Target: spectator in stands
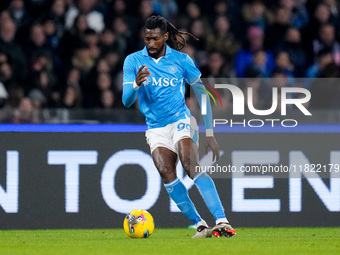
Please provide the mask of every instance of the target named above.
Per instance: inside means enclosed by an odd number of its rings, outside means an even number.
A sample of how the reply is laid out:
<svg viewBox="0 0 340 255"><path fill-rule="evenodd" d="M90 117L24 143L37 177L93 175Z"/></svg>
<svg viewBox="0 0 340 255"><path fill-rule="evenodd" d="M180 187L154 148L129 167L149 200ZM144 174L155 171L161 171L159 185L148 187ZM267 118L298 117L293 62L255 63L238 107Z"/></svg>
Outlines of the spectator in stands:
<svg viewBox="0 0 340 255"><path fill-rule="evenodd" d="M12 66L10 65L8 57L6 53L2 52L0 52L0 82L6 86L7 88L11 86L13 82L13 75Z"/></svg>
<svg viewBox="0 0 340 255"><path fill-rule="evenodd" d="M140 30L136 26L137 19L136 21L135 15L131 15L131 11L130 13L128 9L128 4L126 1L120 0L114 0L109 4L109 8L107 8L107 12L105 16L105 29L111 29L111 28L113 21L116 17L123 17L127 21L129 28L134 31L131 31L134 33Z"/></svg>
<svg viewBox="0 0 340 255"><path fill-rule="evenodd" d="M303 46L307 55L308 59L307 60L308 64L309 64L313 63L314 59L313 50L313 40L318 37L320 29L323 24L332 23L333 19L331 15L329 7L321 2L316 7L313 13L313 15L311 15L311 19L308 25L304 28L302 32L303 36Z"/></svg>
<svg viewBox="0 0 340 255"><path fill-rule="evenodd" d="M310 29L315 31L311 34L313 34L313 38L317 37L318 30L319 30L322 25L323 24L330 23L332 22L332 18L331 13L329 8L326 4L320 3L316 8L314 14L314 18L310 24Z"/></svg>
<svg viewBox="0 0 340 255"><path fill-rule="evenodd" d="M47 104L47 100L43 93L38 89L31 89L28 94L28 98L30 98L33 106L36 110L44 108Z"/></svg>
<svg viewBox="0 0 340 255"><path fill-rule="evenodd" d="M113 30L109 28L105 28L100 36L100 42L99 42L102 54L106 54L108 51L113 50L119 50L119 46L117 40L116 41L116 36L113 31Z"/></svg>
<svg viewBox="0 0 340 255"><path fill-rule="evenodd" d="M305 5L307 0L280 0L279 3L280 7L287 11L290 15L289 16L290 22L288 23L300 29L302 28L308 23L309 19L309 15L308 13Z"/></svg>
<svg viewBox="0 0 340 255"><path fill-rule="evenodd" d="M309 78L313 78L317 77L321 74L321 70L322 70L328 65L334 62L333 61L332 53L329 48L327 48L320 50L317 54L316 59L313 65L308 68L307 73L307 77Z"/></svg>
<svg viewBox="0 0 340 255"><path fill-rule="evenodd" d="M98 93L99 95L98 83L99 75L103 73L108 74L109 74L111 80L111 75L112 70L108 62L105 58L103 55L103 57L99 59L95 65L93 67L90 72L86 77L86 81L85 79L81 84L81 90L83 93L83 106L87 108L92 108L98 106L98 97L99 99Z"/></svg>
<svg viewBox="0 0 340 255"><path fill-rule="evenodd" d="M284 51L279 51L281 52L278 52L275 58L275 68L278 68L283 70L287 76L288 77L292 79L294 78L293 72L294 70L294 65L291 63L290 58L288 52Z"/></svg>
<svg viewBox="0 0 340 255"><path fill-rule="evenodd" d="M213 84L220 83L230 83L229 79L228 78L229 76L226 69L225 63L225 59L220 52L215 51L210 53L209 56L207 65L201 68L202 77L207 78L207 82L208 84L213 86ZM217 113L226 111L230 105L230 95L226 94L224 90L220 90L222 91L218 91L222 101L222 107L220 104L218 107L212 106L213 107L213 111ZM193 104L197 100L190 100L190 105L192 101ZM195 106L191 107L195 108Z"/></svg>
<svg viewBox="0 0 340 255"><path fill-rule="evenodd" d="M306 70L307 66L307 59L306 54L303 47L301 43L301 36L300 32L297 28L293 27L290 27L287 31L284 38L284 41L279 44L276 51L278 52L283 51L287 52L289 56L290 60L290 61L294 67L293 73L295 77L304 77L305 75Z"/></svg>
<svg viewBox="0 0 340 255"><path fill-rule="evenodd" d="M293 73L294 69L294 65L291 63L290 58L288 53L284 51L282 51L278 53L275 58L275 66L273 70L274 73L277 70L284 72L287 77L288 80L287 85L289 87L299 86L299 87L303 85L301 84L297 85L297 81Z"/></svg>
<svg viewBox="0 0 340 255"><path fill-rule="evenodd" d="M285 70L279 69L281 68L277 68L273 70L271 78L274 80L270 81L272 86L276 87L277 88L281 88L290 86L289 85L289 81L288 77L284 71Z"/></svg>
<svg viewBox="0 0 340 255"><path fill-rule="evenodd" d="M118 73L122 72L122 64L121 60L120 55L117 51L113 50L112 50L108 52L102 57L105 59L109 66L111 71L111 76L116 76Z"/></svg>
<svg viewBox="0 0 340 255"><path fill-rule="evenodd" d="M21 47L23 47L26 58L29 62L33 59L32 58L41 53L48 54L53 58L54 56L52 50L49 46L53 47L51 46L53 45L48 45L48 43L44 29L42 25L40 24L36 24L32 26L29 37L25 44Z"/></svg>
<svg viewBox="0 0 340 255"><path fill-rule="evenodd" d="M330 11L333 18L334 19L338 17L339 17L340 13L340 5L339 1L335 0L325 0L322 2L328 6Z"/></svg>
<svg viewBox="0 0 340 255"><path fill-rule="evenodd" d="M262 0L253 0L246 3L244 4L242 9L243 17L245 23L245 27L254 26L255 26L259 27L262 31L266 31L268 25L271 21L273 17L272 18L272 13L268 11Z"/></svg>
<svg viewBox="0 0 340 255"><path fill-rule="evenodd" d="M85 15L87 21L90 28L91 28L97 32L100 33L102 32L105 26L104 22L104 18L103 14L95 10L95 1L93 0L75 0L75 5L71 6L67 12L66 15L66 28L69 29L72 27L75 19L79 14L81 14Z"/></svg>
<svg viewBox="0 0 340 255"><path fill-rule="evenodd" d="M81 75L80 70L76 68L72 68L69 72L66 79L66 86L70 86L74 87L78 89L80 89Z"/></svg>
<svg viewBox="0 0 340 255"><path fill-rule="evenodd" d="M69 109L78 109L82 107L82 102L81 91L78 89L72 86L67 86L62 101L62 107Z"/></svg>
<svg viewBox="0 0 340 255"><path fill-rule="evenodd" d="M178 21L178 26L185 28L189 28L189 30L191 25L195 20L200 19L202 19L201 10L198 4L194 1L189 1L184 4L184 1L182 7L183 9L179 16Z"/></svg>
<svg viewBox="0 0 340 255"><path fill-rule="evenodd" d="M103 72L98 74L96 82L95 101L96 108L97 107L102 107L102 101L103 93L108 90L112 91L112 93L114 93L114 88L112 79L109 73ZM115 97L114 94L113 95L113 97Z"/></svg>
<svg viewBox="0 0 340 255"><path fill-rule="evenodd" d="M110 16L125 16L130 15L127 13L127 9L126 2L122 0L113 0L112 2L111 0L110 10L110 14L105 16L109 19L110 19ZM107 22L106 25L111 24L111 22Z"/></svg>
<svg viewBox="0 0 340 255"><path fill-rule="evenodd" d="M90 71L95 64L95 60L91 54L91 52L89 48L86 44L82 42L76 48L72 57L71 63L73 67L79 69L81 73L81 77L84 78L88 75Z"/></svg>
<svg viewBox="0 0 340 255"><path fill-rule="evenodd" d="M193 1L190 1L187 5L186 10L186 14L187 12L188 18L191 18L189 19L193 20L197 19L201 17L201 10L199 6Z"/></svg>
<svg viewBox="0 0 340 255"><path fill-rule="evenodd" d="M32 19L30 15L27 11L25 5L25 1L23 0L11 0L9 4L8 10L11 16L16 24L17 28L17 38L20 40L24 40L27 35L28 35L27 30L28 32L31 25Z"/></svg>
<svg viewBox="0 0 340 255"><path fill-rule="evenodd" d="M89 28L89 26L85 15L79 14L75 19L72 28L66 31L65 32L61 40L61 46L63 50L62 53L62 58L64 62L65 65L69 64L70 60L70 56L72 56L76 47L82 43L83 41L85 31Z"/></svg>
<svg viewBox="0 0 340 255"><path fill-rule="evenodd" d="M41 20L53 20L53 21L55 28L55 32L59 39L63 36L65 29L65 20L66 8L66 4L64 0L54 0L50 8L47 12L47 13L42 15Z"/></svg>
<svg viewBox="0 0 340 255"><path fill-rule="evenodd" d="M255 52L254 52L253 56L252 61L246 68L245 73L247 73L248 69L252 69L257 71L259 72L261 77L264 78L268 78L270 77L273 66L267 64L268 61L266 52L263 50L259 50Z"/></svg>
<svg viewBox="0 0 340 255"><path fill-rule="evenodd" d="M287 10L283 8L279 8L274 12L275 14L274 23L268 27L267 32L266 30L265 42L266 48L270 49L270 50L274 51L277 46L279 45L282 40L282 38L286 33L290 26L290 17L291 13Z"/></svg>
<svg viewBox="0 0 340 255"><path fill-rule="evenodd" d="M191 34L195 36L198 40L192 39L194 38L189 38L190 43L196 50L201 51L206 51L207 43L207 38L212 35L211 34L209 30L209 26L207 26L203 20L204 19L196 19L191 23L190 28L189 30Z"/></svg>
<svg viewBox="0 0 340 255"><path fill-rule="evenodd" d="M228 61L228 66L232 66L233 61L234 63L236 53L240 50L241 46L234 36L230 31L230 24L228 18L225 16L218 16L214 24L214 32L210 34L207 39L207 45L205 48L211 51L217 51L223 54Z"/></svg>
<svg viewBox="0 0 340 255"><path fill-rule="evenodd" d="M128 24L125 19L126 18L120 17L116 17L113 21L111 28L112 28L114 33L116 37L117 44L119 48L120 54L125 55L129 53L130 53L130 51L129 46L132 40L133 36L130 30L129 29Z"/></svg>
<svg viewBox="0 0 340 255"><path fill-rule="evenodd" d="M213 23L216 18L216 17L223 16L228 16L229 14L229 10L228 1L220 0L219 0L215 2L213 12L214 13L210 14L209 21L211 23Z"/></svg>
<svg viewBox="0 0 340 255"><path fill-rule="evenodd" d="M18 107L14 113L13 123L38 123L39 121L34 113L35 110L33 105L31 99L27 97L25 97L21 99Z"/></svg>
<svg viewBox="0 0 340 255"><path fill-rule="evenodd" d="M15 78L18 82L22 81L25 77L26 73L26 60L21 47L15 42L16 29L17 29L16 25L12 19L5 19L0 25L0 51L5 53L9 60L8 60L11 64L12 70Z"/></svg>
<svg viewBox="0 0 340 255"><path fill-rule="evenodd" d="M92 29L87 29L84 33L84 37L83 39L85 43L88 47L90 52L91 57L95 60L97 60L101 54L101 49L99 46L99 35Z"/></svg>
<svg viewBox="0 0 340 255"><path fill-rule="evenodd" d="M41 25L42 23L43 31L44 33L46 38L46 42L47 48L51 50L53 53L55 57L59 54L60 38L57 31L57 26L53 18L47 17L46 19L42 20Z"/></svg>
<svg viewBox="0 0 340 255"><path fill-rule="evenodd" d="M236 75L240 78L245 77L245 73L244 72L247 66L252 63L253 56L255 52L259 51L264 49L264 34L262 30L258 27L254 26L252 26L248 28L247 33L247 42L241 50L237 52L235 63ZM273 55L271 51L264 51L266 52L267 64L268 69L272 68L274 65L274 60Z"/></svg>
<svg viewBox="0 0 340 255"><path fill-rule="evenodd" d="M8 98L8 93L3 83L0 80L0 108L3 108L5 106L7 98Z"/></svg>
<svg viewBox="0 0 340 255"><path fill-rule="evenodd" d="M108 89L112 89L112 80L109 73L105 72L102 72L98 74L96 82L96 85L99 91L102 92Z"/></svg>
<svg viewBox="0 0 340 255"><path fill-rule="evenodd" d="M46 17L46 18L41 21L41 22L46 39L46 47L48 50L53 56L53 63L56 71L58 71L62 70L63 65L62 60L62 53L63 49L61 49L61 38L58 34L57 25L56 20L51 17Z"/></svg>
<svg viewBox="0 0 340 255"><path fill-rule="evenodd" d="M42 53L38 53L40 54L32 58L31 66L28 77L26 83L27 89L26 87L27 94L33 91L38 90L44 95L46 106L48 102L49 102L52 90L56 84L56 79L53 68L53 59L48 54Z"/></svg>
<svg viewBox="0 0 340 255"><path fill-rule="evenodd" d="M153 7L156 13L163 16L164 17L168 20L172 22L176 16L178 11L178 6L176 1L174 0L152 0Z"/></svg>
<svg viewBox="0 0 340 255"><path fill-rule="evenodd" d="M81 74L80 70L76 68L71 68L67 74L65 81L60 85L58 90L54 90L54 93L53 102L55 106L61 107L63 103L62 102L64 96L67 89L69 87L75 88L78 91L83 91L81 76Z"/></svg>
<svg viewBox="0 0 340 255"><path fill-rule="evenodd" d="M2 10L0 14L0 22L2 23L8 20L10 20L14 22L13 18L11 16L10 12L7 10Z"/></svg>
<svg viewBox="0 0 340 255"><path fill-rule="evenodd" d="M218 78L223 78L228 76L225 69L225 59L220 52L214 51L216 52L211 52L209 55L208 62L207 66L201 68L202 76L203 77L207 78L211 77Z"/></svg>
<svg viewBox="0 0 340 255"><path fill-rule="evenodd" d="M230 25L232 33L236 35L236 33L240 33L245 30L241 21L242 19L242 15L239 1L234 1L216 0L214 6L213 5L213 10L209 17L209 23L213 24L216 18L217 17L222 16L226 16L228 19L231 25ZM210 4L209 2L208 5Z"/></svg>
<svg viewBox="0 0 340 255"><path fill-rule="evenodd" d="M25 94L23 87L18 85L19 84L14 84L9 87L8 88L8 94L9 96L7 100L7 109L11 109L16 108L18 107L21 100L24 96L24 92Z"/></svg>
<svg viewBox="0 0 340 255"><path fill-rule="evenodd" d="M101 58L96 65L96 71L99 73L110 73L112 71L108 62L105 58Z"/></svg>
<svg viewBox="0 0 340 255"><path fill-rule="evenodd" d="M138 17L136 25L136 29L135 32L138 33L143 27L145 22L148 18L154 14L154 9L151 0L141 0L138 10Z"/></svg>
<svg viewBox="0 0 340 255"><path fill-rule="evenodd" d="M326 23L321 26L319 31L318 38L313 39L313 48L314 56L316 56L320 50L327 49L332 53L333 60L336 65L340 66L340 43L336 41L335 26L330 23Z"/></svg>
<svg viewBox="0 0 340 255"><path fill-rule="evenodd" d="M108 89L104 91L101 94L100 100L100 104L101 108L108 109L113 109L115 104L115 96L113 92L110 90Z"/></svg>

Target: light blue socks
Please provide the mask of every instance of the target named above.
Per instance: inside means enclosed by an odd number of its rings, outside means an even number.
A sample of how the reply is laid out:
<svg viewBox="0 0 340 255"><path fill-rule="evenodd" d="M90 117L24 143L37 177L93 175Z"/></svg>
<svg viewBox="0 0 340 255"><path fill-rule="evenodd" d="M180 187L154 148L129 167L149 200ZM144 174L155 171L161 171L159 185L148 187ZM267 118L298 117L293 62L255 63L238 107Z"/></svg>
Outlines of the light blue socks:
<svg viewBox="0 0 340 255"><path fill-rule="evenodd" d="M210 176L204 172L201 172L196 175L193 179L205 202L207 206L217 222L229 222L226 218L222 204L218 194L214 183Z"/></svg>
<svg viewBox="0 0 340 255"><path fill-rule="evenodd" d="M214 183L210 176L203 172L196 175L193 180L202 196L206 204L210 211L213 215L217 224L220 222L228 222L224 212L224 209L221 202ZM204 222L201 218L196 209L194 205L189 197L187 190L181 181L177 178L171 182L164 185L168 193L171 198L182 212L185 215L197 225L200 222Z"/></svg>
<svg viewBox="0 0 340 255"><path fill-rule="evenodd" d="M169 183L165 184L164 185L168 193L171 198L182 212L185 215L196 224L200 222L202 220L196 209L194 205L189 197L187 189L185 187L181 181L177 178L176 179Z"/></svg>

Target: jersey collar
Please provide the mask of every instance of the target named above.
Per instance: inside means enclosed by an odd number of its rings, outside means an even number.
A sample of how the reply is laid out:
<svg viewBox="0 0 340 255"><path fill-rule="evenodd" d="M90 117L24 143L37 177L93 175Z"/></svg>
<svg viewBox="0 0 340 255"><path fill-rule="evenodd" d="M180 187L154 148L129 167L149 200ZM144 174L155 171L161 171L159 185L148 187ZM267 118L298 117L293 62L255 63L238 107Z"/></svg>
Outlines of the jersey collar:
<svg viewBox="0 0 340 255"><path fill-rule="evenodd" d="M171 53L172 55L172 50L166 43L166 53L164 57L165 58L167 58ZM146 47L147 46L145 46L142 51L142 54L145 56L149 57Z"/></svg>

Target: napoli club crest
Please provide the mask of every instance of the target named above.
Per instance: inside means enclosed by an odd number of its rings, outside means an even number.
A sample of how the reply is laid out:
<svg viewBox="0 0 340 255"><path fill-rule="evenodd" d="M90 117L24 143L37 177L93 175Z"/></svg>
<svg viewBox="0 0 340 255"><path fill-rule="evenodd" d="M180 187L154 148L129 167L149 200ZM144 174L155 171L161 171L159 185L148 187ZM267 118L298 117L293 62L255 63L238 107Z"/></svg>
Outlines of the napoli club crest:
<svg viewBox="0 0 340 255"><path fill-rule="evenodd" d="M169 72L172 74L176 73L177 71L177 67L175 66L170 66L169 68Z"/></svg>

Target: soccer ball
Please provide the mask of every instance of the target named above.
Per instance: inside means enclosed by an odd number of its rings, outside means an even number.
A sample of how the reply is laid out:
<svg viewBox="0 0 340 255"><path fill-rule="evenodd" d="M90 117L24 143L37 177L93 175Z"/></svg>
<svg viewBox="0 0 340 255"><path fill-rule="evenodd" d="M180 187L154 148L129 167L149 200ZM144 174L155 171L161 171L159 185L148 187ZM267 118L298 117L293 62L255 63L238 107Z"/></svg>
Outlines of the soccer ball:
<svg viewBox="0 0 340 255"><path fill-rule="evenodd" d="M153 218L150 213L145 210L134 210L129 213L126 216L124 220L124 230L127 235L132 238L146 238L150 236L153 232L154 228L154 222Z"/></svg>

